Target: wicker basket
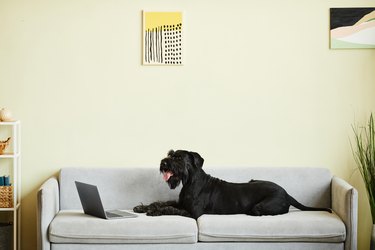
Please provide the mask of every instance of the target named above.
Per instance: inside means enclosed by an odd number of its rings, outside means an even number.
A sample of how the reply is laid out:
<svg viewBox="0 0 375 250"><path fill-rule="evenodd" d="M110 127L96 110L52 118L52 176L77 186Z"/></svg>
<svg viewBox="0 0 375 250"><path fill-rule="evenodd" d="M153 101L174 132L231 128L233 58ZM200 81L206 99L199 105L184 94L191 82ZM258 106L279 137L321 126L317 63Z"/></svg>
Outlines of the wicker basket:
<svg viewBox="0 0 375 250"><path fill-rule="evenodd" d="M13 206L13 186L0 186L0 208L12 208Z"/></svg>
<svg viewBox="0 0 375 250"><path fill-rule="evenodd" d="M4 141L0 141L0 155L4 154L4 152L6 148L9 144L11 137L8 138L8 139Z"/></svg>

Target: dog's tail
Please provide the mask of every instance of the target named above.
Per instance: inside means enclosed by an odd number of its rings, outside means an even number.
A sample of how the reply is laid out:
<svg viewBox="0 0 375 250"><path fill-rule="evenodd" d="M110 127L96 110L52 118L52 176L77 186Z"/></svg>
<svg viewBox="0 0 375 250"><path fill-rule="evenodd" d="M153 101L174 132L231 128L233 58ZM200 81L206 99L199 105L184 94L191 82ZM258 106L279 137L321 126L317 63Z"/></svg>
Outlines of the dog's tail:
<svg viewBox="0 0 375 250"><path fill-rule="evenodd" d="M332 210L329 208L324 208L308 207L300 203L292 197L293 196L288 195L288 199L290 204L298 209L302 210L303 211L326 211L330 213L332 213Z"/></svg>

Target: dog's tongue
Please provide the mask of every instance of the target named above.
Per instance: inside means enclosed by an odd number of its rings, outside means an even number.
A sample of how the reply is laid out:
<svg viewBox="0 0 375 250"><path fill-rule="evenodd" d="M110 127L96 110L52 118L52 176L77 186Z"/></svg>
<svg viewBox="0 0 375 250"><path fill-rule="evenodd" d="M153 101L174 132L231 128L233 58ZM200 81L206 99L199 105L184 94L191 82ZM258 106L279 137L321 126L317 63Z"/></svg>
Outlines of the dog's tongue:
<svg viewBox="0 0 375 250"><path fill-rule="evenodd" d="M168 171L167 172L163 172L163 177L164 181L168 181L171 176L173 176L173 173Z"/></svg>

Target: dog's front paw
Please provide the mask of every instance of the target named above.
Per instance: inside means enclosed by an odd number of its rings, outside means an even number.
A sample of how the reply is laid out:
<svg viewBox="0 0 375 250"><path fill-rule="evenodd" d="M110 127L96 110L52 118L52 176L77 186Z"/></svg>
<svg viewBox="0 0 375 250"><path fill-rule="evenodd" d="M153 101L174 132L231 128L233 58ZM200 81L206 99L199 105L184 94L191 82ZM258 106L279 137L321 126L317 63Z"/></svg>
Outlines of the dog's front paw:
<svg viewBox="0 0 375 250"><path fill-rule="evenodd" d="M143 213L147 212L147 207L149 207L144 205L140 205L133 208L133 210L134 212L139 213Z"/></svg>
<svg viewBox="0 0 375 250"><path fill-rule="evenodd" d="M161 216L162 214L162 212L158 210L151 210L147 211L146 215L149 216Z"/></svg>

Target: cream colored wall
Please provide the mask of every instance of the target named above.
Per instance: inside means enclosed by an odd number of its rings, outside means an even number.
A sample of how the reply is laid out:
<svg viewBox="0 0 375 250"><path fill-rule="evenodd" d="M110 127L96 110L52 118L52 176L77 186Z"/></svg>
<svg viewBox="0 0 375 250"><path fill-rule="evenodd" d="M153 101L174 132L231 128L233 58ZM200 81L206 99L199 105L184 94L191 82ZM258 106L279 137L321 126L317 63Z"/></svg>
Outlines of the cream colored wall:
<svg viewBox="0 0 375 250"><path fill-rule="evenodd" d="M352 122L364 122L375 106L375 50L329 50L329 7L372 6L374 1L295 1L291 0L281 1L238 0L234 1L162 0L157 1L81 0L0 0L0 107L8 107L23 124L22 250L36 250L36 192L41 183L64 166L158 166L159 161L170 148L196 150L204 157L206 166L321 166L330 168L333 173L346 179L359 190L359 249L368 249L371 219L363 185L352 159L349 142ZM141 13L143 9L158 11L184 10L185 48L184 67L141 67Z"/></svg>

